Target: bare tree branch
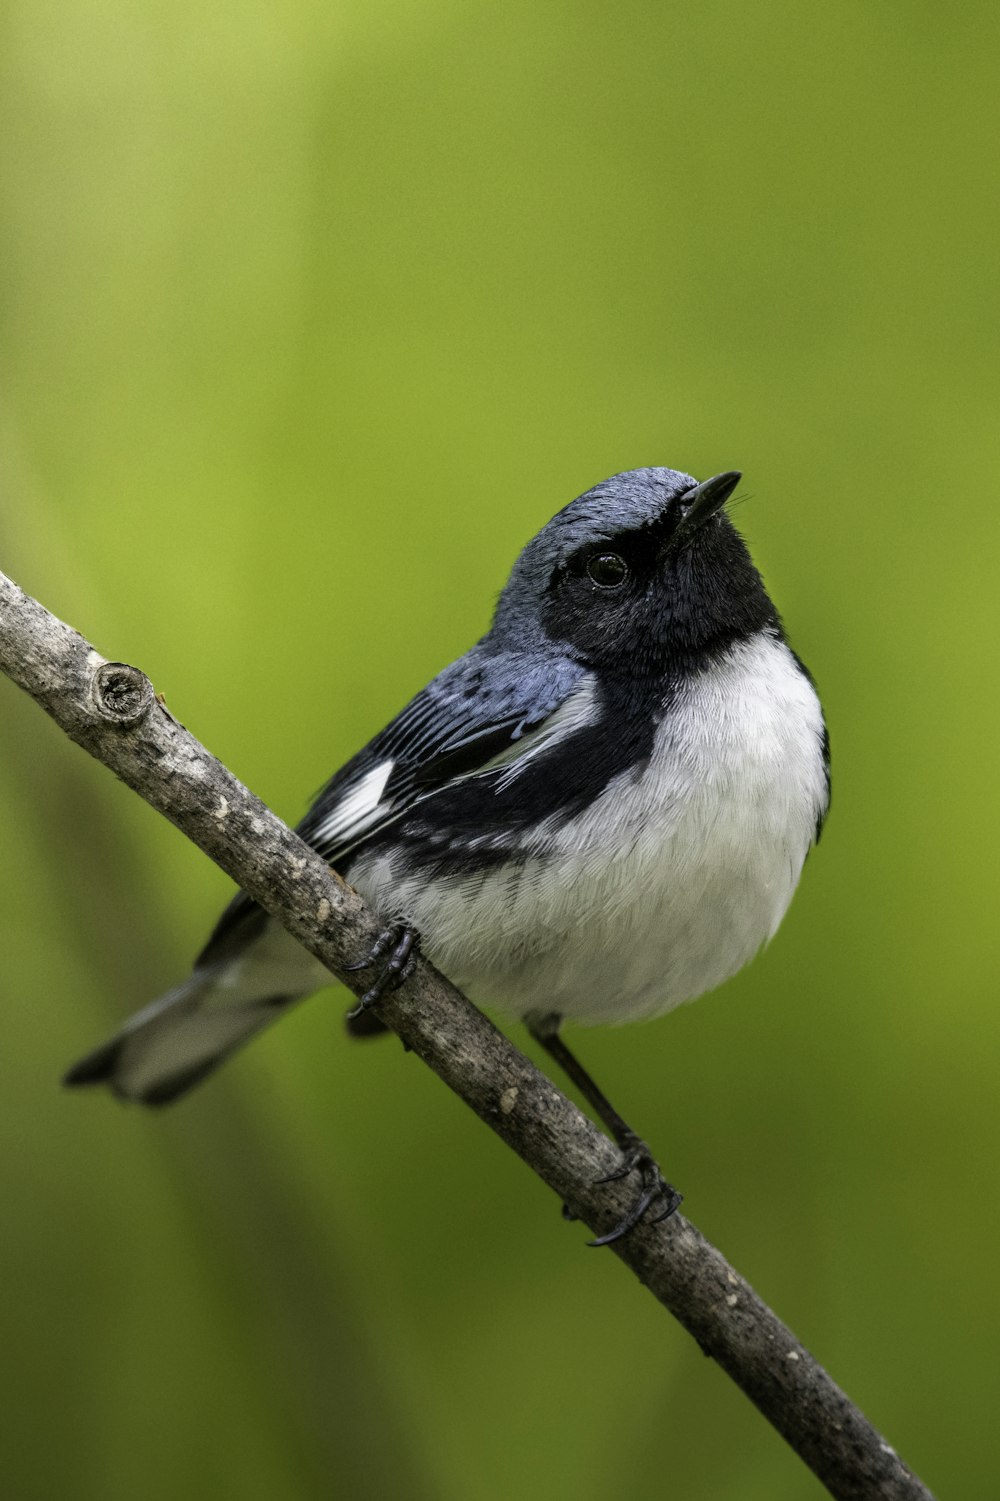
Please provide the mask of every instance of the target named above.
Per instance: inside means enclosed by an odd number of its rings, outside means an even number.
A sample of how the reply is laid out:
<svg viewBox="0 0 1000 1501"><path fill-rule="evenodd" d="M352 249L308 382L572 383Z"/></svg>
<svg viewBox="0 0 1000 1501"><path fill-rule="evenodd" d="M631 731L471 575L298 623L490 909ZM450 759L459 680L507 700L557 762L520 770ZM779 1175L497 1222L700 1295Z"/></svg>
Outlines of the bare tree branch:
<svg viewBox="0 0 1000 1501"><path fill-rule="evenodd" d="M31 695L67 734L176 825L357 994L365 982L343 968L372 945L380 926L358 895L170 715L138 668L105 661L77 632L62 623L0 573L0 668ZM886 1501L934 1501L929 1492L792 1333L691 1223L678 1214L659 1225L643 1223L611 1249L723 1368L836 1498L882 1498ZM422 959L409 983L379 1003L379 1016L564 1200L570 1211L600 1235L618 1223L631 1201L626 1183L598 1183L618 1166L618 1150L558 1089L441 975Z"/></svg>

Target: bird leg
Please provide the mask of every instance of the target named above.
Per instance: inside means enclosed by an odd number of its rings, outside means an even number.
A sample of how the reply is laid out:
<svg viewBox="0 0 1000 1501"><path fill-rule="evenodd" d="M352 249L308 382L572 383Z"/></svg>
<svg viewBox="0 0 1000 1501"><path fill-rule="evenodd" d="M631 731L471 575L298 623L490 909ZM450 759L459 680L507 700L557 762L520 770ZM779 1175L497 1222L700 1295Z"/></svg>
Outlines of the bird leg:
<svg viewBox="0 0 1000 1501"><path fill-rule="evenodd" d="M575 1085L611 1133L622 1154L622 1162L615 1171L598 1181L602 1183L621 1180L636 1170L640 1176L640 1191L630 1209L612 1231L588 1244L596 1247L610 1244L627 1234L644 1218L657 1199L663 1198L664 1207L651 1218L653 1223L666 1219L676 1211L684 1197L665 1180L648 1147L617 1112L557 1033L562 1018L556 1015L527 1018L530 1033Z"/></svg>

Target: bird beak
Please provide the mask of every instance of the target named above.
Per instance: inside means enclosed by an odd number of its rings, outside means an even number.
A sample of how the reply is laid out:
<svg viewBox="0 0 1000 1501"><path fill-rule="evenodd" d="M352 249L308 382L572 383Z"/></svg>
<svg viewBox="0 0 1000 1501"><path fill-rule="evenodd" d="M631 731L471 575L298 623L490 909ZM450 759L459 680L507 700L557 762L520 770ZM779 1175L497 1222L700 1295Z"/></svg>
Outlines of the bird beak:
<svg viewBox="0 0 1000 1501"><path fill-rule="evenodd" d="M684 512L677 532L686 539L720 510L735 490L742 477L740 471L726 471L694 487L682 497Z"/></svg>

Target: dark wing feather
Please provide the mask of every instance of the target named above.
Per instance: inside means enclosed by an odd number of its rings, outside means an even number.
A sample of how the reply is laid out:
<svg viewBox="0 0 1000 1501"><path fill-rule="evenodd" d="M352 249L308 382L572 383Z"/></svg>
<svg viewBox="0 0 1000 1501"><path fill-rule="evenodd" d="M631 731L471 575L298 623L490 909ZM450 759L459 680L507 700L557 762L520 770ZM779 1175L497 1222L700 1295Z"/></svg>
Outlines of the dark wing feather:
<svg viewBox="0 0 1000 1501"><path fill-rule="evenodd" d="M456 779L473 775L510 751L565 703L586 675L582 666L557 656L487 652L481 644L444 670L326 784L296 831L335 868L370 837L405 814L410 807ZM240 892L226 909L197 962L200 966L226 959L254 935L264 916L251 900ZM374 807L364 795L367 777L377 785L381 768L389 768ZM352 796L360 811L352 816Z"/></svg>

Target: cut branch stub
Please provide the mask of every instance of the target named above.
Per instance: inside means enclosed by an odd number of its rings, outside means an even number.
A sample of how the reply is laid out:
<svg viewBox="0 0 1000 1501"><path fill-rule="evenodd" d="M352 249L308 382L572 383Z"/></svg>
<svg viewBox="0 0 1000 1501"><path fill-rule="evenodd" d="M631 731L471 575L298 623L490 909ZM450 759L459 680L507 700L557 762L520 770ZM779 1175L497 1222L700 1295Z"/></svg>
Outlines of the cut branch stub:
<svg viewBox="0 0 1000 1501"><path fill-rule="evenodd" d="M102 718L123 728L133 726L144 718L151 708L155 698L152 682L139 668L120 662L105 662L98 667L93 678L91 693L93 705Z"/></svg>

